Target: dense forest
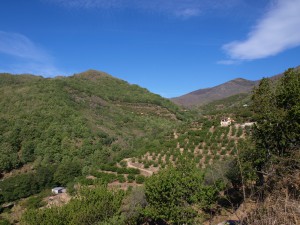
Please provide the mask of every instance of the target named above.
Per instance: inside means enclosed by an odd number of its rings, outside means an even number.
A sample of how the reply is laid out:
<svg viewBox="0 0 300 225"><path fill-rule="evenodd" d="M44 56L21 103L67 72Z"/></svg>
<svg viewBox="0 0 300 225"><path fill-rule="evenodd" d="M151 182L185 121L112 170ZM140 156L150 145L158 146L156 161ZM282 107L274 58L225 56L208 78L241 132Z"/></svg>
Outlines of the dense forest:
<svg viewBox="0 0 300 225"><path fill-rule="evenodd" d="M102 162L113 161L117 158L130 153L134 138L142 137L148 133L158 134L170 128L179 121L183 120L186 113L170 102L135 85L131 85L108 75L94 71L90 71L67 78L46 79L32 76L16 76L5 74L0 75L1 95L0 101L1 109L1 151L9 154L1 154L1 164L0 172L6 172L18 168L27 163L33 162L39 165L47 165L73 158L86 164L91 163L95 157ZM127 152L122 151L127 148Z"/></svg>
<svg viewBox="0 0 300 225"><path fill-rule="evenodd" d="M0 152L0 170L2 178L0 184L0 224L102 224L199 224L206 223L215 224L221 220L234 217L241 224L297 224L300 219L296 206L299 202L300 183L298 179L300 171L299 153L300 135L300 73L290 68L279 80L262 79L251 95L237 95L194 109L184 109L163 98L135 85L123 81L101 72L89 71L69 77L59 77L51 79L27 75L0 74ZM55 186L66 186L68 199L64 204L50 206L46 200L52 199L50 191ZM227 127L220 127L220 120L225 116L234 118L235 123ZM251 126L245 126L244 122L256 122ZM243 217L236 212L243 208Z"/></svg>

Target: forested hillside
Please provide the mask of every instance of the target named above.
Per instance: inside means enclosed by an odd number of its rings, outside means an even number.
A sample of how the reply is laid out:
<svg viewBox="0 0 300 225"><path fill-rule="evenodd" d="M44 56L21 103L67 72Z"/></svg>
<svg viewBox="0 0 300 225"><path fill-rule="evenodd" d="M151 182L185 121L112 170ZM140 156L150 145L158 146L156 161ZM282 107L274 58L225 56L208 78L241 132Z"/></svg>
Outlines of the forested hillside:
<svg viewBox="0 0 300 225"><path fill-rule="evenodd" d="M69 77L60 77L49 79L28 75L22 75L0 74L0 130L1 134L0 141L0 172L4 179L1 185L0 202L7 202L31 195L54 185L64 185L81 175L83 171L88 171L95 167L106 165L114 166L118 161L139 151L134 142L146 136L151 137L172 130L175 125L187 119L189 115L171 102L136 85L132 85L101 72L91 70L86 72ZM20 188L12 190L15 184Z"/></svg>
<svg viewBox="0 0 300 225"><path fill-rule="evenodd" d="M7 74L0 74L0 97L1 151L7 154L1 154L0 173L7 172L29 162L44 165L51 163L60 162L71 158L88 162L87 158L93 154L98 154L97 160L102 163L112 159L119 154L127 154L131 151L123 152L124 148L129 149L129 143L128 139L170 128L184 117L180 109L169 101L149 92L145 89L127 83L100 72L94 71L88 71L84 73L65 78L43 79L45 78L24 75L20 76L15 76Z"/></svg>

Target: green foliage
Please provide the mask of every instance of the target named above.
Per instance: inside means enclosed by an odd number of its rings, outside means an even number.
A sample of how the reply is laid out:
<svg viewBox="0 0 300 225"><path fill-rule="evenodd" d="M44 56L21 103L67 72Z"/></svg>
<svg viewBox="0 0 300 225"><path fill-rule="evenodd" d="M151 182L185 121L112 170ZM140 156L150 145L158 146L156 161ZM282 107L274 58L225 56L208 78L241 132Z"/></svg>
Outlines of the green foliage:
<svg viewBox="0 0 300 225"><path fill-rule="evenodd" d="M138 187L131 190L128 194L123 200L121 207L121 209L122 215L125 221L123 223L119 223L118 225L123 224L142 224L143 218L143 210L147 204L144 188L140 187Z"/></svg>
<svg viewBox="0 0 300 225"><path fill-rule="evenodd" d="M141 184L145 182L145 177L142 175L137 175L136 178L136 182L139 184Z"/></svg>
<svg viewBox="0 0 300 225"><path fill-rule="evenodd" d="M285 72L284 76L275 82L269 79L262 79L258 87L255 87L252 98L252 109L255 114L254 119L256 123L251 132L254 145L245 141L240 141L237 146L233 151L239 151L238 156L239 161L235 162L230 173L236 174L238 170L245 184L249 181L251 182L256 179L256 185L264 188L265 178L270 174L274 174L274 168L283 163L285 168L287 164L284 163L297 155L300 143L300 93L300 72L290 69ZM232 181L235 183L241 182L237 179ZM277 170L276 174L282 173ZM296 167L296 162L295 164L292 170ZM275 185L274 181L271 186ZM281 168L281 171L286 169Z"/></svg>
<svg viewBox="0 0 300 225"><path fill-rule="evenodd" d="M135 181L135 176L131 174L130 173L127 177L128 182L131 183L134 181Z"/></svg>
<svg viewBox="0 0 300 225"><path fill-rule="evenodd" d="M140 170L133 168L121 168L116 166L112 166L105 164L101 165L100 164L99 168L104 171L108 171L117 172L119 174L131 174L135 175L140 173Z"/></svg>
<svg viewBox="0 0 300 225"><path fill-rule="evenodd" d="M0 182L0 190L1 188L0 198L4 202L14 201L18 199L27 197L34 194L38 193L46 188L52 187L54 183L53 178L53 173L54 169L50 167L41 167L35 172L25 174L21 174L10 178L5 179Z"/></svg>
<svg viewBox="0 0 300 225"><path fill-rule="evenodd" d="M44 225L48 224L67 225L95 224L100 222L102 223L109 220L116 215L121 205L124 194L122 191L108 191L106 187L99 186L93 189L89 188L82 188L79 193L77 197L72 199L68 204L63 206L59 208L55 207L51 208L36 210L27 210L23 216L22 219L23 224L34 225Z"/></svg>
<svg viewBox="0 0 300 225"><path fill-rule="evenodd" d="M290 150L299 143L300 137L300 120L299 122L300 114L300 74L291 69L289 69L276 85L275 88L271 87L270 81L263 79L258 88L254 92L252 99L253 99L253 109L256 114L257 125L254 130L254 137L258 148L263 149L267 149L271 151L270 153L282 156L289 153Z"/></svg>
<svg viewBox="0 0 300 225"><path fill-rule="evenodd" d="M253 137L255 144L255 148L245 152L244 155L244 161L251 163L253 167L256 170L259 177L259 183L263 185L263 171L268 169L269 163L278 157L287 157L294 153L298 149L300 141L300 78L299 71L290 69L285 72L284 76L275 84L272 84L269 79L263 79L255 90L252 97L253 103L253 110L255 113L256 124L253 130Z"/></svg>
<svg viewBox="0 0 300 225"><path fill-rule="evenodd" d="M150 162L148 161L144 163L144 168L147 169L150 167Z"/></svg>
<svg viewBox="0 0 300 225"><path fill-rule="evenodd" d="M218 198L219 188L219 184L209 185L204 184L204 173L200 171L196 166L191 163L183 162L174 167L170 166L166 169L162 170L156 175L153 176L146 180L145 187L146 198L149 205L145 209L145 216L157 221L162 220L168 223L176 224L191 223L195 218L198 215L193 206L197 206L204 210L209 210L216 202Z"/></svg>
<svg viewBox="0 0 300 225"><path fill-rule="evenodd" d="M236 136L239 137L243 134L243 128L239 127L237 132Z"/></svg>
<svg viewBox="0 0 300 225"><path fill-rule="evenodd" d="M148 103L162 106L174 110L178 110L178 107L166 99L163 99L158 95L151 93L147 90L136 85L130 85L125 81L120 80L113 77L107 74L96 71L90 70L83 73L70 77L69 76L68 82L74 89L90 94L95 94L101 97L106 100L123 102L132 103Z"/></svg>
<svg viewBox="0 0 300 225"><path fill-rule="evenodd" d="M112 173L109 173L101 172L94 170L92 170L90 174L93 176L94 176L99 179L98 180L102 181L102 183L107 184L116 180L120 178L121 180L122 178L118 177L120 176Z"/></svg>
<svg viewBox="0 0 300 225"><path fill-rule="evenodd" d="M41 195L39 196L33 196L27 199L25 205L27 209L35 209L39 208L43 206L45 206L45 204L47 203L43 202L43 196Z"/></svg>
<svg viewBox="0 0 300 225"><path fill-rule="evenodd" d="M81 173L81 167L79 163L70 161L66 161L66 162L61 163L54 174L54 179L57 184L58 185L63 186L72 181L76 177L80 175Z"/></svg>
<svg viewBox="0 0 300 225"><path fill-rule="evenodd" d="M214 101L205 105L199 107L199 110L202 114L207 115L214 118L218 118L219 119L225 115L229 115L234 118L238 122L246 122L252 119L253 115L253 113L250 108L249 105L251 105L251 95L246 93L242 93L240 94L234 95L223 99Z"/></svg>
<svg viewBox="0 0 300 225"><path fill-rule="evenodd" d="M0 225L11 225L11 224L8 220L0 218Z"/></svg>
<svg viewBox="0 0 300 225"><path fill-rule="evenodd" d="M251 164L250 161L251 159L255 153L255 148L254 150L253 145L250 141L250 140L246 142L238 145L239 152L236 158L230 159L232 160L224 161L228 164L228 168L224 170L226 174L226 178L230 181L233 187L240 187L243 185L247 185L253 183L251 182L257 178L252 162Z"/></svg>
<svg viewBox="0 0 300 225"><path fill-rule="evenodd" d="M120 162L120 166L123 167L127 167L127 162L123 160Z"/></svg>
<svg viewBox="0 0 300 225"><path fill-rule="evenodd" d="M152 93L147 90L97 71L87 71L87 72L69 77L63 78L45 79L41 77L29 76L15 76L7 74L0 74L0 160L0 173L7 173L13 169L17 169L31 162L35 168L55 165L56 168L50 178L54 178L55 183L65 185L81 175L81 169L84 168L85 173L91 168L103 169L98 165L109 164L110 168L102 168L106 171L114 171L120 174L139 174L139 170L131 168L113 168L116 163L145 151L149 148L156 150L163 145L165 141L157 144L156 140L164 140L164 134L169 132L182 121L194 117L190 112L185 112L170 101ZM30 192L24 193L16 196L27 196ZM174 142L169 141L167 145L174 146ZM15 180L31 179L19 177Z"/></svg>
<svg viewBox="0 0 300 225"><path fill-rule="evenodd" d="M90 71L84 74L68 78L54 79L34 79L34 77L26 77L6 75L1 74L1 81L7 84L0 87L1 96L0 101L1 111L0 115L1 125L1 133L5 134L4 139L1 143L8 143L14 152L21 151L20 157L20 161L24 163L34 160L38 154L45 158L44 151L46 147L50 153L59 154L62 152L67 153L71 147L73 151L81 148L89 153L94 150L91 145L95 143L93 139L97 139L104 145L110 145L118 138L115 136L111 136L99 129L95 129L97 124L100 124L112 133L117 134L116 130L121 129L129 136L131 132L129 130L135 129L141 133L147 133L153 129L159 129L166 125L171 124L174 120L166 116L165 118L157 116L145 117L137 116L135 106L140 107L145 110L159 110L160 106L164 114L181 114L179 108L168 100L147 91L135 85L130 85L123 81L114 78L107 75L103 77L100 72ZM86 138L91 137L85 146L76 145L81 138ZM8 166L8 170L19 165L12 164ZM115 104L120 104L122 101L122 107L116 107ZM119 151L119 149L114 146L113 151ZM115 125L109 121L116 121ZM14 115L13 119L8 115ZM125 123L126 127L122 128Z"/></svg>
<svg viewBox="0 0 300 225"><path fill-rule="evenodd" d="M118 175L117 178L120 183L122 183L126 182L126 180L124 176L125 175Z"/></svg>

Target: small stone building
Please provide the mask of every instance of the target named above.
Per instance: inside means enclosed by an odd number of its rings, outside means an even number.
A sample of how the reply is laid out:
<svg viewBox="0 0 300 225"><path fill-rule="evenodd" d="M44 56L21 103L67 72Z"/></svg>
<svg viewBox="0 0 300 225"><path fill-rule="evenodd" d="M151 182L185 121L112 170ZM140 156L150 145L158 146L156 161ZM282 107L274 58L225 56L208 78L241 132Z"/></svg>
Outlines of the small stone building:
<svg viewBox="0 0 300 225"><path fill-rule="evenodd" d="M56 187L51 190L53 194L65 193L66 192L66 188L62 187Z"/></svg>

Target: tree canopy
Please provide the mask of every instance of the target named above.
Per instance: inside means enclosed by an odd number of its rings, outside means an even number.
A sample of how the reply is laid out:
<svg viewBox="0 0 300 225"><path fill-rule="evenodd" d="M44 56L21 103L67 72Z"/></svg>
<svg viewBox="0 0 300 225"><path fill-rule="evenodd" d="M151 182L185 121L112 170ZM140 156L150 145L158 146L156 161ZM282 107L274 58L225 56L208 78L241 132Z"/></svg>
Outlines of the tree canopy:
<svg viewBox="0 0 300 225"><path fill-rule="evenodd" d="M161 171L156 175L154 175L147 180L145 184L145 192L147 201L149 205L146 207L145 212L146 217L149 217L155 221L163 221L169 224L175 224L190 223L194 221L197 216L196 208L203 210L211 209L217 201L222 186L222 182L218 181L212 185L205 184L204 173L192 163L185 161L183 161L175 167L171 166Z"/></svg>
<svg viewBox="0 0 300 225"><path fill-rule="evenodd" d="M256 123L253 130L252 135L254 146L245 151L242 152L242 157L245 163L250 163L257 173L259 186L264 184L264 177L270 170L270 169L286 160L297 159L298 157L300 145L300 72L293 69L288 69L280 79L274 81L266 78L262 79L259 85L254 89L252 97L252 109L254 113Z"/></svg>

